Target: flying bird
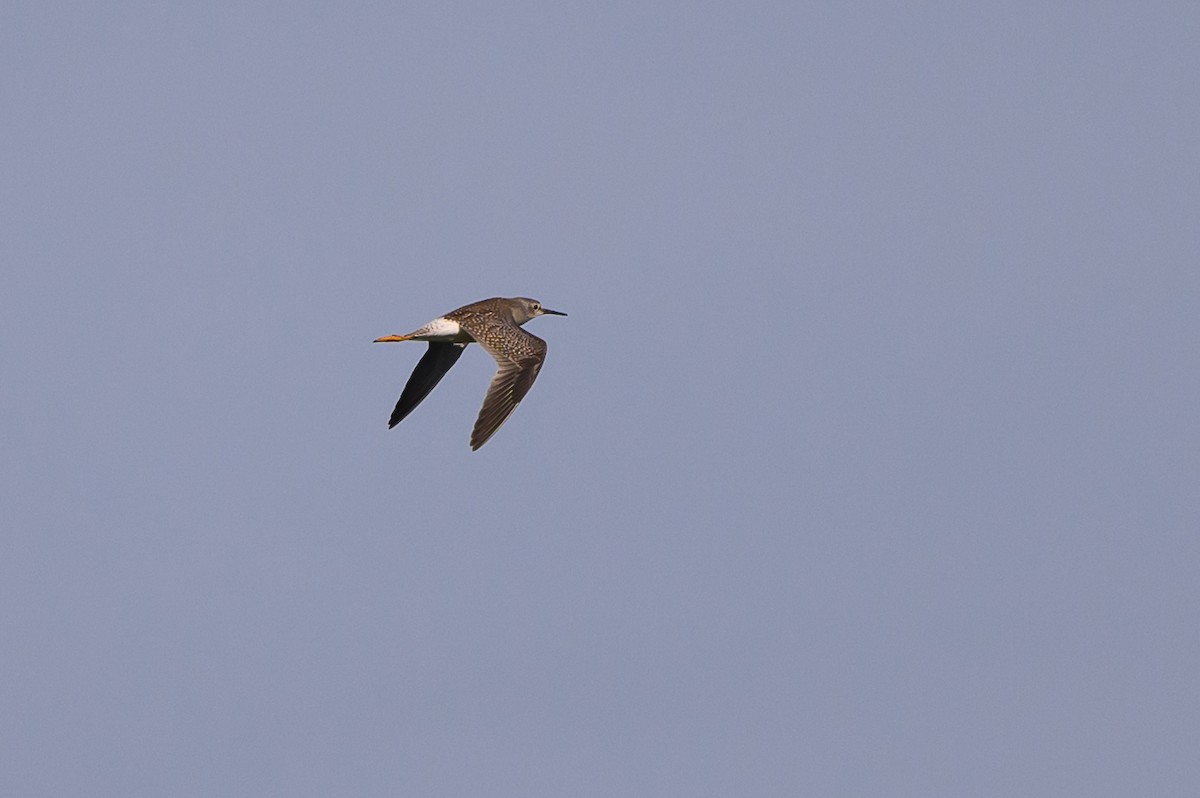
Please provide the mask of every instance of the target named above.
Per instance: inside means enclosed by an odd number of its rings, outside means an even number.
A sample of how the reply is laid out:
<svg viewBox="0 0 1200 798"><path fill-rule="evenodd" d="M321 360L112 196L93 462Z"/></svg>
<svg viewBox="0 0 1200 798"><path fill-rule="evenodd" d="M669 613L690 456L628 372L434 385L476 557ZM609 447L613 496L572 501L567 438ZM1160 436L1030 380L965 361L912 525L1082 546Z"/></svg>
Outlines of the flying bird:
<svg viewBox="0 0 1200 798"><path fill-rule="evenodd" d="M458 359L469 343L478 343L497 361L498 369L490 384L470 438L471 450L477 450L500 428L531 388L544 362L547 349L546 341L521 329L521 325L540 315L568 315L544 308L538 300L518 297L486 299L464 306L437 318L408 334L382 336L374 342L427 341L429 345L407 382L389 420L389 430L401 422L431 391Z"/></svg>

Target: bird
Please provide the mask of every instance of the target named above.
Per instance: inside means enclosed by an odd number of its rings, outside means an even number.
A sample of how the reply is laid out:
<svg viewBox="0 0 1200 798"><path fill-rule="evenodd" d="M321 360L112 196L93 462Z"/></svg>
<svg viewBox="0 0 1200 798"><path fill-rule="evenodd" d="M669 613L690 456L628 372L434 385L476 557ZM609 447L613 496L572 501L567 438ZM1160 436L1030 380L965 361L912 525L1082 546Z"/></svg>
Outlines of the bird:
<svg viewBox="0 0 1200 798"><path fill-rule="evenodd" d="M388 428L394 428L421 403L459 358L469 343L477 343L496 360L498 368L490 384L470 438L472 452L483 446L509 417L531 388L545 360L547 345L544 340L522 329L521 325L541 315L567 316L563 312L547 309L537 300L524 297L505 298L495 297L466 305L436 318L408 334L382 336L373 342L426 341L429 346L409 378L389 419Z"/></svg>

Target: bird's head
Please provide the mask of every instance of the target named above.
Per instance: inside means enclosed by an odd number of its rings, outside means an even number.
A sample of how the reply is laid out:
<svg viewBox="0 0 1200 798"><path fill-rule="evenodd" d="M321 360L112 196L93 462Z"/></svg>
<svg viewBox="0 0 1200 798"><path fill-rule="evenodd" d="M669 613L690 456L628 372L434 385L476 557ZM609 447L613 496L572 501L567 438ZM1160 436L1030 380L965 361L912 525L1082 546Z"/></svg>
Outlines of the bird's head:
<svg viewBox="0 0 1200 798"><path fill-rule="evenodd" d="M545 308L538 300L522 297L518 297L513 300L515 304L513 308L514 319L517 324L523 324L536 317L542 315L553 315L566 316L566 313Z"/></svg>

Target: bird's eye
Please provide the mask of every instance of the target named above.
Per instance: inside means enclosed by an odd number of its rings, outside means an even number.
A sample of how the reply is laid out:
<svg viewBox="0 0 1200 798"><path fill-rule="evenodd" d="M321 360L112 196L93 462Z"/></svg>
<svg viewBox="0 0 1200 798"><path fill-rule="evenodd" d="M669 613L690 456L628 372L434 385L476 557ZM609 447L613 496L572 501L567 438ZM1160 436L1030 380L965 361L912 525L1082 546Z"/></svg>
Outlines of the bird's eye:
<svg viewBox="0 0 1200 798"><path fill-rule="evenodd" d="M532 307L536 311L541 309L541 307L539 303L534 303Z"/></svg>

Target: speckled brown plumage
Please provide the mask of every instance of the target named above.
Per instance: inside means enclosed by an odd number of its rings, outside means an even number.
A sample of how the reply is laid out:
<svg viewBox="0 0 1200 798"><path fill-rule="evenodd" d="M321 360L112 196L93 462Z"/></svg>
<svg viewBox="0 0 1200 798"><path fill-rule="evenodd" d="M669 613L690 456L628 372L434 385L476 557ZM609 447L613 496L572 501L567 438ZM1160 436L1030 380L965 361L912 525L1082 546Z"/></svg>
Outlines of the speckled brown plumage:
<svg viewBox="0 0 1200 798"><path fill-rule="evenodd" d="M389 421L389 427L394 427L420 403L453 365L469 342L477 342L497 361L498 369L490 384L470 438L471 450L477 450L500 428L531 388L545 360L547 345L545 341L521 329L521 325L542 314L567 315L561 312L544 309L538 301L521 297L487 299L458 308L406 335L382 337L376 341L424 340L429 342L429 348L411 375Z"/></svg>

